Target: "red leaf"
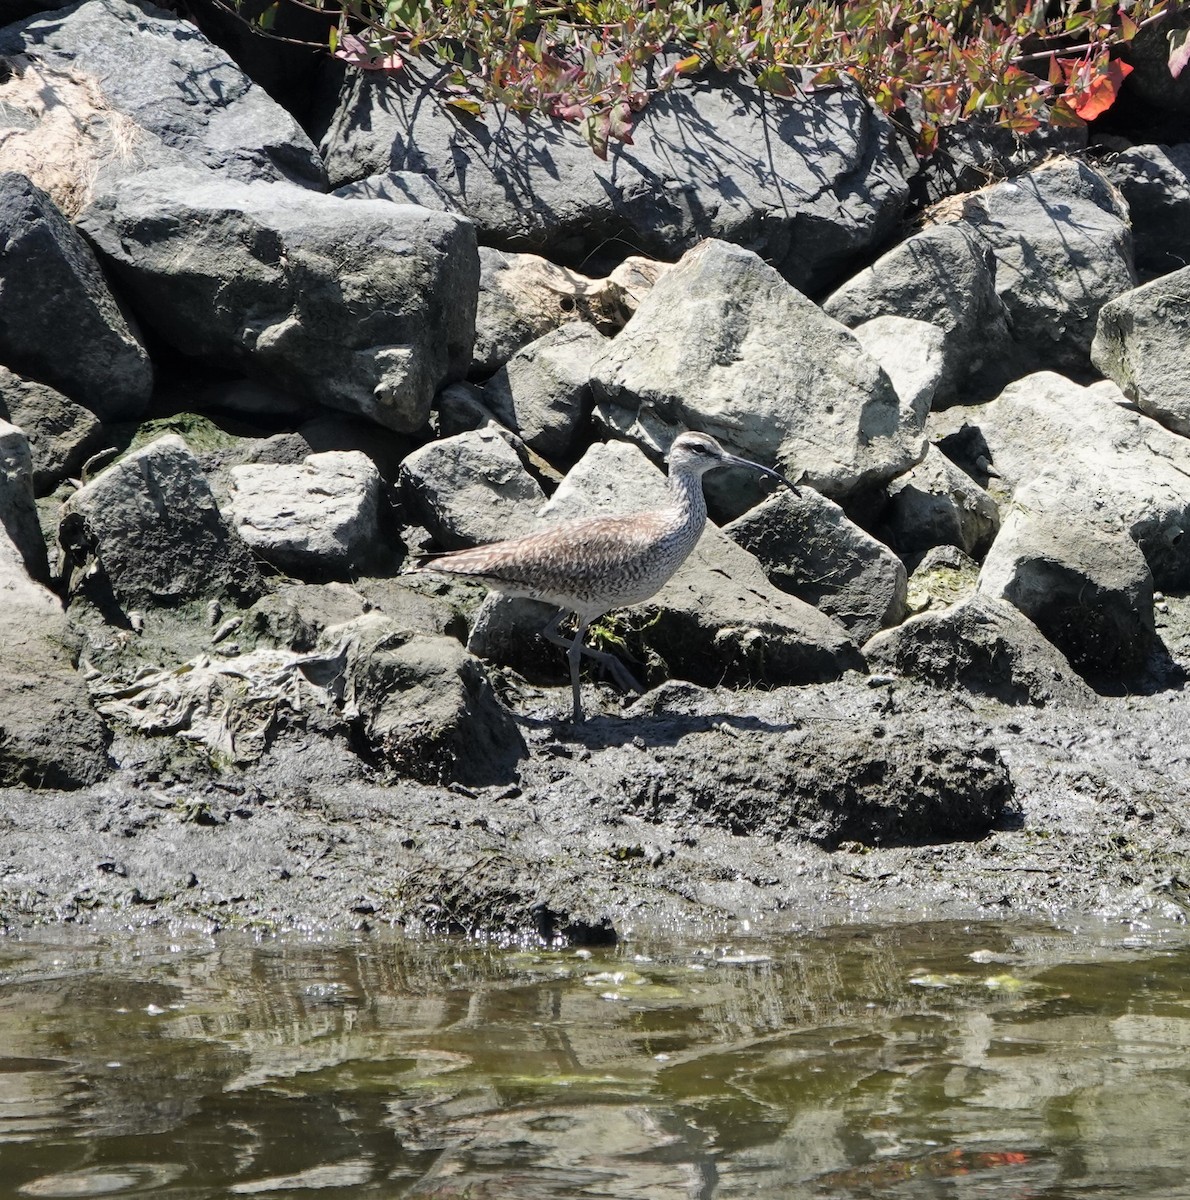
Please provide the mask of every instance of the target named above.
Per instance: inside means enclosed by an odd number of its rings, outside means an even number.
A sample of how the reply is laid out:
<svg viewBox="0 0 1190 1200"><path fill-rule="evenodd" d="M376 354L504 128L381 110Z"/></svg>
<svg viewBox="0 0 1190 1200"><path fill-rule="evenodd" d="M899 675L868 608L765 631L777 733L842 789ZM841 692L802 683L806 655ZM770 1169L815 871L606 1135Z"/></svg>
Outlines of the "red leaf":
<svg viewBox="0 0 1190 1200"><path fill-rule="evenodd" d="M399 55L375 50L354 34L345 34L339 40L337 48L333 51L333 56L361 70L384 71L394 72L403 69L403 62Z"/></svg>
<svg viewBox="0 0 1190 1200"><path fill-rule="evenodd" d="M1076 94L1070 94L1066 97L1077 116L1087 121L1092 120L1106 112L1114 102L1125 77L1133 70L1132 66L1119 60L1115 60L1107 64L1106 68L1092 79L1086 89Z"/></svg>
<svg viewBox="0 0 1190 1200"><path fill-rule="evenodd" d="M614 106L609 116L609 136L628 145L634 145L631 135L632 121L631 110L627 102L621 101Z"/></svg>

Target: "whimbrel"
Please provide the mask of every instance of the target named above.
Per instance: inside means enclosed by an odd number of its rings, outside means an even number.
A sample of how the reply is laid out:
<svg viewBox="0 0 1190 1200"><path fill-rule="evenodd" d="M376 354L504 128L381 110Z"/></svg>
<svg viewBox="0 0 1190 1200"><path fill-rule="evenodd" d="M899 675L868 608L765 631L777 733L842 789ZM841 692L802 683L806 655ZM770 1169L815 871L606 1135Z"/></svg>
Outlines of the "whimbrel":
<svg viewBox="0 0 1190 1200"><path fill-rule="evenodd" d="M546 639L567 649L573 700L573 720L583 721L578 663L584 653L605 668L620 687L639 692L643 690L617 657L585 645L583 638L591 622L609 611L642 602L653 596L672 576L694 548L705 527L707 511L700 478L709 470L721 466L747 467L775 478L798 493L793 484L778 472L727 452L710 436L689 431L676 437L668 456L669 504L663 508L630 514L572 520L529 535L447 553L417 569L472 578L505 595L530 598L556 605L559 611L542 632ZM559 633L559 625L569 612L577 617L577 630L571 640Z"/></svg>

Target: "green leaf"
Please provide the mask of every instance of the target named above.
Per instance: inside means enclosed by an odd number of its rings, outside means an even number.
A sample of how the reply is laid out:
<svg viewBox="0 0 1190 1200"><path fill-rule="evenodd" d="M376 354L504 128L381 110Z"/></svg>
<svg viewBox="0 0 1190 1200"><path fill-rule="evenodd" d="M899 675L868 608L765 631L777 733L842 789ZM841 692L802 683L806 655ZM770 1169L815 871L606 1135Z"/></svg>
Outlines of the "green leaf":
<svg viewBox="0 0 1190 1200"><path fill-rule="evenodd" d="M785 72L781 67L774 65L769 65L762 68L756 75L756 84L761 90L784 96L790 96L795 92Z"/></svg>
<svg viewBox="0 0 1190 1200"><path fill-rule="evenodd" d="M258 14L255 20L257 27L267 32L273 29L279 6L279 0L274 0L274 2Z"/></svg>
<svg viewBox="0 0 1190 1200"><path fill-rule="evenodd" d="M451 107L464 112L473 117L481 117L483 110L483 105L478 101L469 97L451 97L445 103Z"/></svg>

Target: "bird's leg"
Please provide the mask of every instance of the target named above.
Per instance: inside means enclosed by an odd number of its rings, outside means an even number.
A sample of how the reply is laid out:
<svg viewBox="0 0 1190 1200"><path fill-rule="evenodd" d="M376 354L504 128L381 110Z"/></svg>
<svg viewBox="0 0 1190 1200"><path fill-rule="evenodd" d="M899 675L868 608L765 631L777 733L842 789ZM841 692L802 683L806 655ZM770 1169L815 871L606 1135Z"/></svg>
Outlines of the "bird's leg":
<svg viewBox="0 0 1190 1200"><path fill-rule="evenodd" d="M645 689L640 685L632 674L614 654L598 650L580 641L588 626L586 622L580 623L580 627L575 639L566 638L557 631L568 610L561 610L551 621L541 635L553 643L567 649L568 655L577 638L580 645L579 653L584 654L600 665L622 690L643 693Z"/></svg>
<svg viewBox="0 0 1190 1200"><path fill-rule="evenodd" d="M583 646L583 652L603 667L621 689L625 691L633 691L641 695L645 690L632 674L616 656L609 652L600 651L588 646Z"/></svg>
<svg viewBox="0 0 1190 1200"><path fill-rule="evenodd" d="M568 648L567 653L571 679L573 702L573 720L575 724L581 723L584 719L581 702L580 677L580 659L584 648L582 640L587 628L587 622L580 620L573 639Z"/></svg>
<svg viewBox="0 0 1190 1200"><path fill-rule="evenodd" d="M549 641L566 649L571 671L571 678L574 700L575 722L582 721L578 676L578 665L580 656L585 654L602 667L622 690L643 693L643 688L618 658L612 654L598 650L582 642L589 623L580 620L574 637L570 640L559 633L559 627L568 610L560 610L543 631L543 636Z"/></svg>
<svg viewBox="0 0 1190 1200"><path fill-rule="evenodd" d="M582 639L588 624L580 619L574 639L568 639L559 634L559 625L567 614L567 610L562 609L553 617L542 634L549 642L566 647L571 679L573 703L573 719L576 724L583 721L579 675L579 660L583 650Z"/></svg>

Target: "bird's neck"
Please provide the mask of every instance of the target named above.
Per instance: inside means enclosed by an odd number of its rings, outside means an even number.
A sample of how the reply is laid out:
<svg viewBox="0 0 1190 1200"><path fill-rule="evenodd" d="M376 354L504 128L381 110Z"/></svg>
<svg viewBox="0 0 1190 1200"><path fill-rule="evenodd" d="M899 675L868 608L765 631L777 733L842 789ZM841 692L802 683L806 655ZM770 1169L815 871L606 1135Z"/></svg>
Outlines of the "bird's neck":
<svg viewBox="0 0 1190 1200"><path fill-rule="evenodd" d="M677 526L682 528L689 527L694 533L695 539L701 532L707 519L707 510L700 476L678 472L669 476L668 485L672 500Z"/></svg>

